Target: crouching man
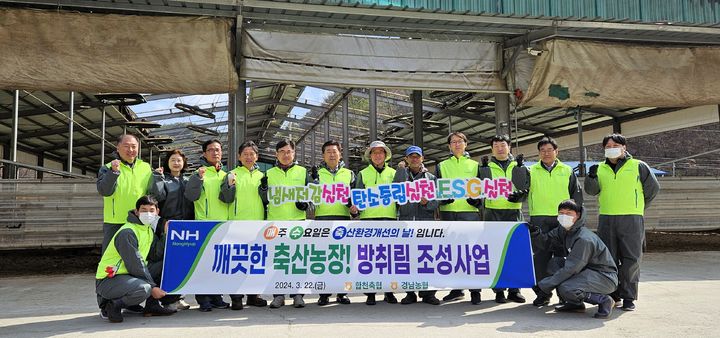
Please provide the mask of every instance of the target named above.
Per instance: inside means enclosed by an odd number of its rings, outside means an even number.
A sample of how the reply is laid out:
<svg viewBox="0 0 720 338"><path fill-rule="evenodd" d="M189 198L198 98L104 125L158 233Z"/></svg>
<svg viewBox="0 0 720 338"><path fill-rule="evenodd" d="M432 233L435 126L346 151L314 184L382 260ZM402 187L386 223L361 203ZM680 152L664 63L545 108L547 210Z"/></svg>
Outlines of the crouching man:
<svg viewBox="0 0 720 338"><path fill-rule="evenodd" d="M548 269L551 275L539 281L535 290L539 297L545 297L548 301L553 289L557 289L558 295L565 303L555 308L556 312L585 312L585 302L599 306L594 318L608 318L615 304L609 294L615 290L618 284L617 267L608 249L599 237L585 227L585 219L582 208L572 200L565 200L558 206L558 221L561 226L554 229L547 233L543 233L537 226L529 225L534 250L554 246L563 247L568 257L557 257L552 260Z"/></svg>
<svg viewBox="0 0 720 338"><path fill-rule="evenodd" d="M136 209L128 212L127 222L117 231L101 258L96 274L96 292L101 300L101 314L108 317L110 322L118 323L123 321L122 309L145 302L144 316L160 315L169 315L175 312L160 305L159 300L167 293L159 288L152 277L147 261L154 238L154 230L159 219L158 202L151 196L143 196L136 203Z"/></svg>

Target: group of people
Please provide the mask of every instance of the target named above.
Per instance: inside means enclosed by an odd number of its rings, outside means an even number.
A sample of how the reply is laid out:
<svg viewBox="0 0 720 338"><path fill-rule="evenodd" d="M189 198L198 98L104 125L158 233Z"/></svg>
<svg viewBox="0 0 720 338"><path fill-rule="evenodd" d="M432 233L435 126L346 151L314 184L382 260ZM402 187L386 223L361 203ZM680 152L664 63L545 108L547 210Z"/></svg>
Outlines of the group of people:
<svg viewBox="0 0 720 338"><path fill-rule="evenodd" d="M263 174L258 168L259 150L253 141L244 142L238 149L239 166L229 171L222 166L223 149L219 140L209 140L202 145L201 167L190 175L185 175L187 160L179 149L169 153L162 168L154 169L138 158L138 139L130 134L118 138L116 158L100 170L96 188L104 198L103 254L96 274L97 296L102 316L113 322L123 321L122 311L139 311L147 316L173 314L178 308L189 308L178 295L167 295L159 289L167 220L305 220L308 214L318 220L366 220L523 221L522 204L527 201L530 217L528 226L532 236L536 281L534 306L548 306L554 289L562 302L555 311L585 311L584 302L600 305L596 317L606 317L621 298L623 310L634 310L644 236L643 213L659 190L658 182L646 164L633 158L626 150L626 138L616 133L603 139L606 161L591 167L584 183L586 193L599 196L600 210L598 237L584 227L583 193L572 168L558 160L558 144L551 138L543 138L538 144L540 162L526 167L522 155L512 156L510 139L506 136L494 136L491 141L492 155L483 157L480 162L473 160L466 151L468 140L462 132L453 132L446 139L452 156L436 165L435 175L424 166L423 150L417 146L407 147L403 164L393 168L389 165L391 150L381 141L372 141L364 153L368 166L354 174L343 162L341 144L331 140L322 144L322 164L307 169L295 161L295 143L287 138L276 145L276 165ZM489 199L421 200L415 203L371 207L360 210L350 203L314 204L301 201L276 205L268 203L268 191L271 187L342 183L360 189L385 184L425 179L474 177L491 179L506 178L513 182L513 191L507 198ZM243 309L243 295L230 295L231 304L226 303L221 295L195 295L201 312L216 308ZM399 303L410 304L420 301L435 305L441 304L434 291L407 292ZM519 289L493 289L496 303L527 302ZM248 295L246 305L264 307L268 303L258 295ZM464 290L452 290L441 300L453 301L465 298ZM271 309L285 305L285 295L275 294L270 304ZM471 304L481 303L481 290L473 289L469 291ZM306 306L302 294L290 295L296 308ZM331 294L321 294L317 303L322 306L330 303ZM398 303L396 296L388 291L382 299L388 303ZM376 305L376 294L366 293L366 305ZM337 303L350 304L347 294L336 294Z"/></svg>

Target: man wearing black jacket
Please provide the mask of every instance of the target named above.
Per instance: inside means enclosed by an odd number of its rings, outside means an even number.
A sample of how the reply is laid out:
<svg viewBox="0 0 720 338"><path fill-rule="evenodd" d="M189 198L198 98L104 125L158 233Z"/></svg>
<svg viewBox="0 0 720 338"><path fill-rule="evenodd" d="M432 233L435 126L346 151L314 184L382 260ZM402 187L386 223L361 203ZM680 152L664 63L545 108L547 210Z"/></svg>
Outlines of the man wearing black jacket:
<svg viewBox="0 0 720 338"><path fill-rule="evenodd" d="M534 288L539 297L543 297L549 300L553 289L557 289L559 297L565 300L565 304L555 307L556 312L585 312L584 302L598 305L598 310L594 317L599 318L608 318L616 302L608 295L618 286L618 269L608 249L600 238L585 227L585 220L582 207L572 200L565 200L558 206L558 222L562 225L546 233L542 232L540 228L534 225L530 226L533 248L535 249L547 247L551 245L562 247L567 254L567 258L555 257L550 265L553 270L553 274L539 281L538 285Z"/></svg>

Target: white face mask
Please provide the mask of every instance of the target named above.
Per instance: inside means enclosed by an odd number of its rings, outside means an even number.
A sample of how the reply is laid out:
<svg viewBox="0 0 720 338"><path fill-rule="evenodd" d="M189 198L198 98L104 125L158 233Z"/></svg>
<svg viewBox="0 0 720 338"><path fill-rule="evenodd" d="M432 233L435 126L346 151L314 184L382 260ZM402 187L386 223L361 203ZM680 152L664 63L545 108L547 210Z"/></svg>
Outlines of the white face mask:
<svg viewBox="0 0 720 338"><path fill-rule="evenodd" d="M623 153L623 149L620 147L616 147L618 148L606 148L605 151L605 157L611 159L619 158Z"/></svg>
<svg viewBox="0 0 720 338"><path fill-rule="evenodd" d="M572 226L574 223L574 217L569 215L559 214L557 218L559 223L564 229L569 230Z"/></svg>
<svg viewBox="0 0 720 338"><path fill-rule="evenodd" d="M157 214L149 212L140 212L139 217L140 221L145 225L151 226L153 228L153 232L156 229L157 223L160 217Z"/></svg>

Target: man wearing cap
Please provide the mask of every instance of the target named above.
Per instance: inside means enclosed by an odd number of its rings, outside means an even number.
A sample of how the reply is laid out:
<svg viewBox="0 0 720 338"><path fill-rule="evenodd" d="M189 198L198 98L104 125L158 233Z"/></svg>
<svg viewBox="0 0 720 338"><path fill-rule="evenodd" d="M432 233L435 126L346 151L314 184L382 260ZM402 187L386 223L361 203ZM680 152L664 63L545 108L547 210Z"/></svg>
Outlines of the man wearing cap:
<svg viewBox="0 0 720 338"><path fill-rule="evenodd" d="M655 176L645 162L633 158L626 150L626 138L619 134L612 134L605 137L602 142L605 152L606 160L600 164L591 166L584 184L586 192L591 195L598 195L599 217L597 233L609 249L619 268L618 274L619 284L617 291L612 294L613 298L618 300L622 299L622 309L626 311L636 310L634 302L638 296L638 288L642 255L642 246L645 238L644 221L644 211L659 192L660 186Z"/></svg>
<svg viewBox="0 0 720 338"><path fill-rule="evenodd" d="M436 168L436 172L437 178L471 178L479 176L479 164L470 158L469 154L465 150L467 146L467 137L461 132L452 132L447 139L449 149L452 153L451 157L439 163ZM478 208L482 205L482 200L478 199L449 199L439 201L440 219L444 221L480 221L481 217ZM464 293L460 290L452 290L449 294L444 297L442 301L449 301L458 300L464 298ZM470 290L471 296L471 303L475 305L481 303L480 289Z"/></svg>
<svg viewBox="0 0 720 338"><path fill-rule="evenodd" d="M388 166L387 163L391 158L392 155L390 149L381 141L373 141L365 152L365 160L371 164L358 173L354 189L363 189L376 186L382 184L388 184L392 183L396 171ZM365 220L397 220L397 212L395 202L388 206L382 206L370 207L360 211L355 205L351 206L350 211L353 214L360 212L360 219ZM386 292L384 300L388 303L394 304L398 301L392 292ZM376 305L375 293L366 293L366 305Z"/></svg>
<svg viewBox="0 0 720 338"><path fill-rule="evenodd" d="M557 205L562 201L572 199L579 205L583 205L583 195L576 176L571 167L563 163L557 158L558 152L558 146L555 140L549 137L543 137L537 145L540 161L529 167L531 175L528 197L528 208L530 216L530 223L538 227L544 234L559 226ZM536 281L539 281L550 275L548 271L548 264L553 256L562 257L566 254L558 248L550 246L543 247L541 246L536 248L533 255L535 270ZM537 291L537 298L532 302L536 307L549 304L549 298L541 296Z"/></svg>
<svg viewBox="0 0 720 338"><path fill-rule="evenodd" d="M394 177L393 182L409 182L425 179L431 181L436 181L436 177L427 170L423 163L423 153L421 148L415 145L408 147L405 153L405 160L407 165L404 167L399 166ZM435 213L438 207L438 200L427 200L424 196L420 202L408 203L398 206L399 215L398 220L419 221L435 221ZM435 297L436 291L419 291L422 302L434 305L440 305L440 300ZM417 297L415 292L407 292L407 296L401 300L401 304L411 304L417 302Z"/></svg>
<svg viewBox="0 0 720 338"><path fill-rule="evenodd" d="M516 160L511 153L510 138L506 135L499 135L492 138L491 142L492 150L492 158L489 160L484 156L480 170L480 179L493 179L506 178L512 180L513 192L507 198L501 197L494 200L486 199L484 207L484 221L518 221L522 220L522 201L526 197L530 182L530 175L529 170L523 165L523 156L519 155ZM497 288L493 290L496 294L495 302L500 303L507 303L508 300L519 303L523 303L527 300L521 295L519 288L510 288L507 299L505 296L504 289Z"/></svg>

